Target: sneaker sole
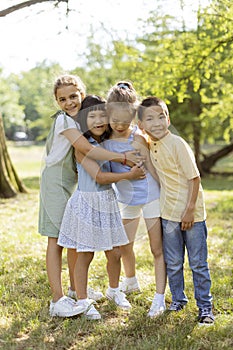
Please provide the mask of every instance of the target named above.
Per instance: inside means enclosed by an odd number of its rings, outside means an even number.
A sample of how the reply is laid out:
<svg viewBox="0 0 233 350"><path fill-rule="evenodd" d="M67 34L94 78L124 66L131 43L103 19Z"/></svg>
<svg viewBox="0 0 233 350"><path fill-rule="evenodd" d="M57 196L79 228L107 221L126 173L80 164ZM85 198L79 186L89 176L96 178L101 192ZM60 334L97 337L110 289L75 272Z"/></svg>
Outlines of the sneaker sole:
<svg viewBox="0 0 233 350"><path fill-rule="evenodd" d="M162 310L164 311L159 311L152 315L148 313L147 316L147 317L154 318L155 318L162 315L166 310Z"/></svg>
<svg viewBox="0 0 233 350"><path fill-rule="evenodd" d="M85 315L84 313L84 317L88 320L100 320L101 319L101 315L91 315L93 316L89 315Z"/></svg>
<svg viewBox="0 0 233 350"><path fill-rule="evenodd" d="M214 324L214 322L210 323L198 323L198 326L202 327L205 326L203 327L207 326L207 327L215 325Z"/></svg>
<svg viewBox="0 0 233 350"><path fill-rule="evenodd" d="M84 313L86 310L87 309L83 307L79 307L79 310L76 309L75 311L68 313L64 313L60 312L50 313L50 316L53 317L63 317L63 318L67 317L71 317Z"/></svg>

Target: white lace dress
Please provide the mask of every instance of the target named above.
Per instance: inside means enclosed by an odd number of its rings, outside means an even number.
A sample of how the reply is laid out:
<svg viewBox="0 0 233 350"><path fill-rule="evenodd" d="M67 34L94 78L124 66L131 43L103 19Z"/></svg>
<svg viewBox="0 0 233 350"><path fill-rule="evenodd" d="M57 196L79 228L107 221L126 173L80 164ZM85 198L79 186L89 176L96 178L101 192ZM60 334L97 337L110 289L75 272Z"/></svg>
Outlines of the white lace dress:
<svg viewBox="0 0 233 350"><path fill-rule="evenodd" d="M100 185L96 183L80 164L78 164L78 187L69 200L66 207L61 226L59 235L58 244L67 248L73 248L80 252L84 252L105 251L113 249L113 247L127 244L129 242L123 226L115 193L110 185ZM109 161L101 165L102 171L110 171ZM89 142L94 143L93 139L89 139Z"/></svg>

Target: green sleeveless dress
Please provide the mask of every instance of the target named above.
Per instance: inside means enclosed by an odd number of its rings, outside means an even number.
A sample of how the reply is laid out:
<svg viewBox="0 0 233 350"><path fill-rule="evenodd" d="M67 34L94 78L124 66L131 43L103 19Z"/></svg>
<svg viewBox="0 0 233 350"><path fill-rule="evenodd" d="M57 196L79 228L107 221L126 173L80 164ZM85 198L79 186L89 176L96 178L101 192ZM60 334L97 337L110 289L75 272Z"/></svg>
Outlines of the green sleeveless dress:
<svg viewBox="0 0 233 350"><path fill-rule="evenodd" d="M39 216L39 224L38 230L41 235L56 238L58 238L60 227L67 202L77 186L77 179L78 179L74 155L74 150L71 144L69 151L62 159L53 166L45 166L42 172L40 182L40 193ZM56 121L59 114L58 112L54 117L55 118L49 134L46 141L46 151L49 155L53 140ZM64 117L64 129L68 126L66 119ZM58 143L57 147L59 147Z"/></svg>

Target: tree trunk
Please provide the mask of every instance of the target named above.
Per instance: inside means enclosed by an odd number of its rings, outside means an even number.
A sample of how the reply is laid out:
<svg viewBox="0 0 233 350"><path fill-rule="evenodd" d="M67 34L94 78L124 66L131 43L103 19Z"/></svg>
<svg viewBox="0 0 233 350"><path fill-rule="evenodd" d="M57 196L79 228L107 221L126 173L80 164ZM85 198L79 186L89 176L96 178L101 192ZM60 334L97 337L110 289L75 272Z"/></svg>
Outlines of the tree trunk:
<svg viewBox="0 0 233 350"><path fill-rule="evenodd" d="M25 187L21 181L20 180L14 168L9 155L6 144L5 132L4 131L3 122L1 114L0 115L0 198L10 198L16 196L17 192L21 192L26 193L27 191Z"/></svg>
<svg viewBox="0 0 233 350"><path fill-rule="evenodd" d="M211 168L215 165L218 160L224 157L233 151L233 143L224 147L218 151L208 156L204 156L204 160L202 161L201 162L201 167L204 173L209 173L211 172Z"/></svg>

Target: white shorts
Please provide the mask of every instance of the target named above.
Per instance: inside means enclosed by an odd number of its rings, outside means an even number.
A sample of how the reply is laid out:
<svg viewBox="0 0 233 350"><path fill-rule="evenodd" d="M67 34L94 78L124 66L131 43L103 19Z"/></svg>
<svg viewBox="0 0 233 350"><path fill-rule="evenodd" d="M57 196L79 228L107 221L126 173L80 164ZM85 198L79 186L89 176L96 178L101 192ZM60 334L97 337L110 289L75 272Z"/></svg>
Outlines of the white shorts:
<svg viewBox="0 0 233 350"><path fill-rule="evenodd" d="M148 219L160 217L160 200L158 199L151 202L145 204L132 206L119 202L118 202L122 219L134 219L140 217L142 212L142 216L144 219Z"/></svg>

